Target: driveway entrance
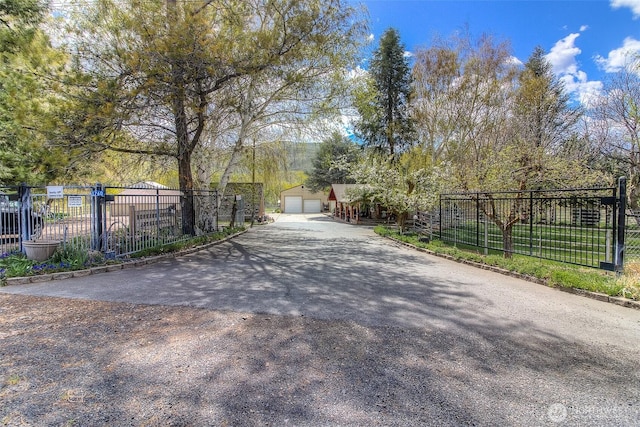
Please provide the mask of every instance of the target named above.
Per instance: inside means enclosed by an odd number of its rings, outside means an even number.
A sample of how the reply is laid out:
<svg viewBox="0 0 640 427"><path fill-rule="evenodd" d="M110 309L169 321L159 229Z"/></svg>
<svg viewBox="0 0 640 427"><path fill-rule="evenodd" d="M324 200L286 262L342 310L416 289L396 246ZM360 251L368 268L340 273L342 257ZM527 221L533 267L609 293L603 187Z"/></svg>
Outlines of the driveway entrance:
<svg viewBox="0 0 640 427"><path fill-rule="evenodd" d="M183 390L191 396L180 403L198 402L201 418L221 422L235 416L239 425L291 424L300 425L573 425L637 425L640 421L640 376L639 369L640 311L596 301L416 252L379 237L371 229L337 222L323 215L280 215L273 224L256 227L232 240L199 252L133 269L45 283L0 287L2 293L37 295L116 302L181 307L187 314L167 319L162 342L154 350L172 349L161 360L140 356L135 365L126 358L134 344L144 356L146 340L125 340L118 352L110 349L122 369L149 383L149 392L171 390L183 381L183 371L191 375ZM225 319L184 325L191 318L198 319L193 306ZM186 409L180 411L186 424L198 419ZM193 345L189 352L175 343L186 339ZM147 379L149 367L163 370ZM176 334L171 331L172 322L183 324ZM216 366L211 355L222 355ZM84 339L69 332L72 340Z"/></svg>

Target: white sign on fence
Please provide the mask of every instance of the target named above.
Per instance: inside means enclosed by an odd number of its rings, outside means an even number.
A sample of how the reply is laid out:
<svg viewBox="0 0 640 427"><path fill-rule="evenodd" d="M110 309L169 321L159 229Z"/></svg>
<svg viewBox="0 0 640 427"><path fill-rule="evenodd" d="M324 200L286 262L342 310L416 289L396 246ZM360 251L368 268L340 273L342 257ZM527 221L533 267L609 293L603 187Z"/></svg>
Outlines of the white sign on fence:
<svg viewBox="0 0 640 427"><path fill-rule="evenodd" d="M48 186L46 187L47 191L47 198L52 199L61 199L64 197L63 186Z"/></svg>
<svg viewBox="0 0 640 427"><path fill-rule="evenodd" d="M69 195L68 198L67 205L69 208L76 207L82 207L83 203L83 196L77 195Z"/></svg>

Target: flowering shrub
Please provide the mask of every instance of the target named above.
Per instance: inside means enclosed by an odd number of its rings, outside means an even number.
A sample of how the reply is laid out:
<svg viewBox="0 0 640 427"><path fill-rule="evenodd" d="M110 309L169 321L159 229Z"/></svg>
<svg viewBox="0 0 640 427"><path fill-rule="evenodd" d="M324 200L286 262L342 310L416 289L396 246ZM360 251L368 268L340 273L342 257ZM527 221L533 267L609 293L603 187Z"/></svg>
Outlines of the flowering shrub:
<svg viewBox="0 0 640 427"><path fill-rule="evenodd" d="M88 251L82 249L66 247L57 250L51 258L43 262L38 262L27 259L25 255L19 252L6 253L0 254L0 279L11 277L20 277L52 273L56 272L81 269L94 265L104 264L104 257L100 252Z"/></svg>

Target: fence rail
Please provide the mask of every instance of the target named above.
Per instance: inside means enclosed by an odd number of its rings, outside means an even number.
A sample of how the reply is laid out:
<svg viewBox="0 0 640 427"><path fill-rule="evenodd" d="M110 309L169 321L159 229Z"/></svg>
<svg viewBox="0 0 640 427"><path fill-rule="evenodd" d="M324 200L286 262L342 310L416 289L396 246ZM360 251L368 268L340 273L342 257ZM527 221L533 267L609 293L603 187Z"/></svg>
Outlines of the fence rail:
<svg viewBox="0 0 640 427"><path fill-rule="evenodd" d="M640 259L640 211L627 210L626 214L625 241L625 246L626 258L636 260Z"/></svg>
<svg viewBox="0 0 640 427"><path fill-rule="evenodd" d="M102 252L108 257L120 257L149 248L174 242L187 238L182 232L182 207L187 197L193 198L195 214L195 229L198 234L204 234L218 230L218 193L214 190L197 190L186 194L178 190L159 188L105 187L98 185L90 187L75 186L53 187L0 187L0 252L5 253L22 250L24 241L36 239L59 241L65 246Z"/></svg>
<svg viewBox="0 0 640 427"><path fill-rule="evenodd" d="M420 232L448 243L480 249L486 254L496 252L520 254L586 266L613 270L622 260L618 230L619 188L580 189L545 191L488 192L441 194L438 212L429 213L419 212L413 221ZM635 241L640 249L640 225Z"/></svg>

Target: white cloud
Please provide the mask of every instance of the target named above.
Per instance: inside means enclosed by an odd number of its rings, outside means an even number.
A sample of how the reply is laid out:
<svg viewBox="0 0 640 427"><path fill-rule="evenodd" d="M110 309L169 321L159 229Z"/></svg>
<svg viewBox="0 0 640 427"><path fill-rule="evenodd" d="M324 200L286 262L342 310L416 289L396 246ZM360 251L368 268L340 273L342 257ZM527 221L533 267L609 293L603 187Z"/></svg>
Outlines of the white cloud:
<svg viewBox="0 0 640 427"><path fill-rule="evenodd" d="M603 85L601 81L589 81L585 72L581 71L577 71L575 74L567 74L560 76L560 79L563 83L567 92L571 94L573 98L578 100L583 105L588 106L601 92L603 88Z"/></svg>
<svg viewBox="0 0 640 427"><path fill-rule="evenodd" d="M352 69L348 70L347 74L347 78L350 79L354 79L359 78L368 74L368 71L364 69L359 66L358 66L354 69Z"/></svg>
<svg viewBox="0 0 640 427"><path fill-rule="evenodd" d="M571 74L578 72L578 66L575 57L581 53L581 50L575 44L576 39L580 36L580 33L572 33L563 39L559 40L551 49L546 58L552 66L553 70L556 75Z"/></svg>
<svg viewBox="0 0 640 427"><path fill-rule="evenodd" d="M576 100L586 106L601 90L603 86L601 81L589 81L586 73L580 69L576 57L583 52L576 45L576 41L581 33L572 33L557 42L546 56L546 58L551 65L554 73L563 83L567 92Z"/></svg>
<svg viewBox="0 0 640 427"><path fill-rule="evenodd" d="M605 58L598 55L595 59L598 64L607 72L616 72L620 70L640 53L640 41L635 39L632 37L626 37L622 46L609 52L608 56Z"/></svg>
<svg viewBox="0 0 640 427"><path fill-rule="evenodd" d="M524 64L521 60L514 56L512 56L507 60L507 64L513 65L516 66L523 66Z"/></svg>
<svg viewBox="0 0 640 427"><path fill-rule="evenodd" d="M414 56L414 54L413 53L409 51L405 51L403 54L403 57L406 58L410 58Z"/></svg>
<svg viewBox="0 0 640 427"><path fill-rule="evenodd" d="M586 31L590 28L589 27L588 25L583 25L581 26L579 31L582 32Z"/></svg>
<svg viewBox="0 0 640 427"><path fill-rule="evenodd" d="M635 19L640 18L640 0L611 0L610 3L611 7L615 9L620 8L626 7L630 8L633 13Z"/></svg>
<svg viewBox="0 0 640 427"><path fill-rule="evenodd" d="M367 39L369 42L373 42L375 39L375 37L373 33L371 33L367 38Z"/></svg>

